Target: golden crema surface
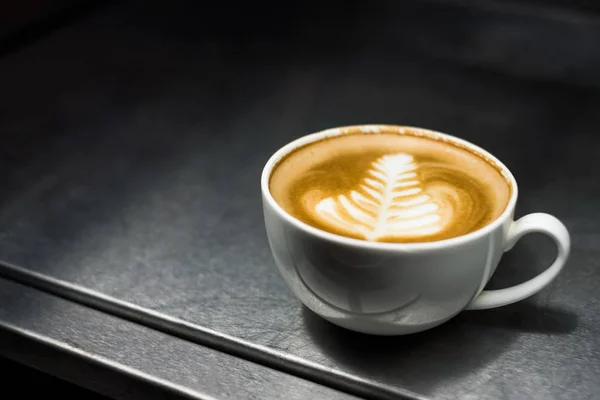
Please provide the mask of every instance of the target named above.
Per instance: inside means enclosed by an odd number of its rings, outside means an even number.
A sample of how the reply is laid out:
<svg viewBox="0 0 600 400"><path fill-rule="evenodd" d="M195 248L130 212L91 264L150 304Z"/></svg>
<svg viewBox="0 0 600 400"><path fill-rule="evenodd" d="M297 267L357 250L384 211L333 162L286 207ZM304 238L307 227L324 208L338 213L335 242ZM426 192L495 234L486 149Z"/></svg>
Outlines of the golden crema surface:
<svg viewBox="0 0 600 400"><path fill-rule="evenodd" d="M283 209L294 217L314 227L339 235L371 241L390 242L430 242L461 236L479 229L495 220L506 209L511 193L511 187L506 177L481 155L445 140L420 135L411 135L409 129L399 133L383 131L379 133L347 133L308 144L293 151L276 164L268 185L273 198Z"/></svg>

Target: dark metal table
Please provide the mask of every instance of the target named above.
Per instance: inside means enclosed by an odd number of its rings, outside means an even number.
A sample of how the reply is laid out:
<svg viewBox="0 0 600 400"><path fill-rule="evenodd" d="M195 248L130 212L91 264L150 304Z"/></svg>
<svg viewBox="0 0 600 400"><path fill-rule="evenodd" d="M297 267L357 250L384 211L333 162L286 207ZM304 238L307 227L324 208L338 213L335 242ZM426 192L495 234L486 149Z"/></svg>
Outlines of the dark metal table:
<svg viewBox="0 0 600 400"><path fill-rule="evenodd" d="M599 314L600 170L596 163L600 154L600 79L598 75L600 26L593 21L562 25L552 21L436 4L399 5L383 2L372 5L289 6L256 10L251 6L207 8L189 2L125 3L60 31L0 61L0 129L4 136L0 173L0 239L0 275L233 355L357 395L374 397L423 396L441 398L593 398L600 389L600 319ZM464 313L438 329L408 337L382 338L359 335L336 328L311 314L292 297L274 267L263 229L258 179L263 163L276 148L305 133L332 126L368 122L397 123L428 127L466 138L496 154L512 170L520 184L519 215L535 211L549 212L563 220L572 233L572 256L563 274L546 290L531 299L497 310ZM490 286L501 287L527 279L546 267L555 253L550 241L532 235L507 254ZM505 27L508 20L527 40L513 42ZM193 374L187 362L174 366L180 374ZM172 358L185 357L188 348L171 350ZM279 378L271 376L260 383L269 386ZM144 335L131 346L146 347Z"/></svg>
<svg viewBox="0 0 600 400"><path fill-rule="evenodd" d="M71 302L0 278L0 353L17 361L115 398L140 399L184 398L191 399L280 399L282 393L287 393L287 398L296 399L351 400L356 397L244 360L221 353Z"/></svg>

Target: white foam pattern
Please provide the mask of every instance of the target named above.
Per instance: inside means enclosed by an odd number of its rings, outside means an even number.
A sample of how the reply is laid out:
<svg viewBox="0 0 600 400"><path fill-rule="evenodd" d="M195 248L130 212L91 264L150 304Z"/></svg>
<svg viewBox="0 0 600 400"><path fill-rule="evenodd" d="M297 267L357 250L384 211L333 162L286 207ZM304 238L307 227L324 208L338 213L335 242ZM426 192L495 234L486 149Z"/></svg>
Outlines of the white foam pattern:
<svg viewBox="0 0 600 400"><path fill-rule="evenodd" d="M374 241L384 237L420 237L435 234L442 230L445 224L439 205L425 190L417 175L418 165L410 154L398 153L380 157L371 164L358 188L346 194L328 197L319 201L314 207L315 214L325 223L340 230L363 237L367 240Z"/></svg>

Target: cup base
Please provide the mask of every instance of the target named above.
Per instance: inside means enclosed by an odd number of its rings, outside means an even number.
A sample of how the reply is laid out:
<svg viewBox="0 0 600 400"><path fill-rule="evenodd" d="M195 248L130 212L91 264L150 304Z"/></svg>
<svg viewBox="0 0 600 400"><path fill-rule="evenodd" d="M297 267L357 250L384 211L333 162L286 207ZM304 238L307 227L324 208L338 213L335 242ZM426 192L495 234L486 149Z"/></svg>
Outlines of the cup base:
<svg viewBox="0 0 600 400"><path fill-rule="evenodd" d="M362 319L354 318L332 318L321 316L320 317L335 325L345 329L364 334L383 336L399 336L412 334L422 332L436 327L446 322L456 315L452 315L452 316L432 322L418 325L397 325Z"/></svg>

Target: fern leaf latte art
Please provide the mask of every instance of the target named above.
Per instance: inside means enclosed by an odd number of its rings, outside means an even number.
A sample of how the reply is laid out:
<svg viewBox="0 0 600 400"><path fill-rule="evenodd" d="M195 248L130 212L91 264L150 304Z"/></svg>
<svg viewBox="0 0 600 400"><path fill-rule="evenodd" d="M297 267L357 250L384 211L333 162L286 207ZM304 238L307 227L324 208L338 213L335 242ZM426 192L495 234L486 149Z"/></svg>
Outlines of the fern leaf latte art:
<svg viewBox="0 0 600 400"><path fill-rule="evenodd" d="M310 200L311 196L307 196L304 205L307 211L314 210L317 218L338 229L352 235L360 235L369 240L376 240L383 237L402 237L425 236L437 233L442 230L445 222L439 205L432 196L424 192L416 171L418 167L412 156L402 153L383 156L374 161L361 185L347 194L329 197L321 200L315 205Z"/></svg>
<svg viewBox="0 0 600 400"><path fill-rule="evenodd" d="M296 218L314 227L343 236L371 241L394 242L423 242L441 240L463 235L481 228L494 220L504 211L510 196L510 186L499 170L481 156L454 144L405 132L348 133L311 143L292 152L277 164L270 180L270 190L276 202L287 212Z"/></svg>

